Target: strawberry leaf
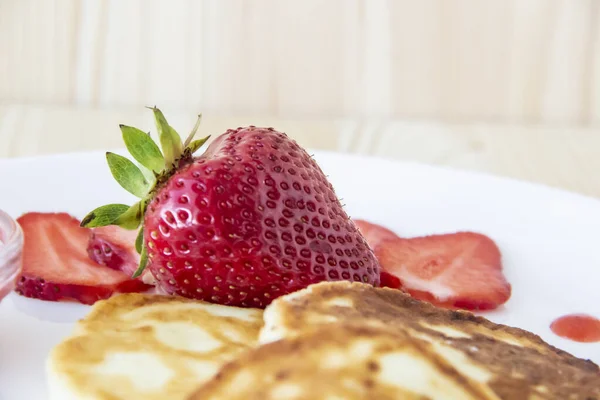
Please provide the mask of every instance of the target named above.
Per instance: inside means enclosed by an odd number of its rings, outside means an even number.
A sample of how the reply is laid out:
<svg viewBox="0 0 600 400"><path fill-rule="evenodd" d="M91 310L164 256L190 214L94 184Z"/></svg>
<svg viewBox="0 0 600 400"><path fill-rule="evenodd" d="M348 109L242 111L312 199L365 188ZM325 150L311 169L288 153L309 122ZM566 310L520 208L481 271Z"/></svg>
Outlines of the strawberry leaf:
<svg viewBox="0 0 600 400"><path fill-rule="evenodd" d="M92 211L85 216L82 220L80 225L81 227L92 228L105 226L110 225L119 217L123 214L129 210L129 206L122 204L109 204L97 208Z"/></svg>
<svg viewBox="0 0 600 400"><path fill-rule="evenodd" d="M141 254L139 267L138 268L134 273L131 278L136 278L140 276L143 272L146 267L148 261L148 257L147 253L146 248L144 245L141 250Z"/></svg>
<svg viewBox="0 0 600 400"><path fill-rule="evenodd" d="M140 229L138 235L136 238L135 245L136 251L140 254L141 254L143 245L144 241L143 243L144 237L143 239L144 231L143 227L141 228Z"/></svg>
<svg viewBox="0 0 600 400"><path fill-rule="evenodd" d="M138 228L142 220L143 214L141 208L141 203L137 202L129 208L116 219L112 223L112 225L116 225L125 229L133 230Z"/></svg>
<svg viewBox="0 0 600 400"><path fill-rule="evenodd" d="M159 138L165 161L165 167L168 169L183 152L183 147L181 139L179 135L167 122L162 112L157 107L150 108L154 114L156 126L159 136Z"/></svg>
<svg viewBox="0 0 600 400"><path fill-rule="evenodd" d="M131 161L124 157L107 151L106 155L107 161L112 174L116 181L126 190L136 196L142 198L146 196L150 189L150 185L138 167Z"/></svg>
<svg viewBox="0 0 600 400"><path fill-rule="evenodd" d="M202 147L210 137L211 136L207 136L207 137L200 139L192 141L187 148L190 152L190 154L194 154L196 151Z"/></svg>
<svg viewBox="0 0 600 400"><path fill-rule="evenodd" d="M163 156L159 148L150 136L150 135L136 128L124 125L120 125L124 142L128 150L135 160L148 169L157 173L163 169L165 164Z"/></svg>
<svg viewBox="0 0 600 400"><path fill-rule="evenodd" d="M156 183L156 178L158 174L140 164L140 165L136 164L144 176L150 187L154 187Z"/></svg>

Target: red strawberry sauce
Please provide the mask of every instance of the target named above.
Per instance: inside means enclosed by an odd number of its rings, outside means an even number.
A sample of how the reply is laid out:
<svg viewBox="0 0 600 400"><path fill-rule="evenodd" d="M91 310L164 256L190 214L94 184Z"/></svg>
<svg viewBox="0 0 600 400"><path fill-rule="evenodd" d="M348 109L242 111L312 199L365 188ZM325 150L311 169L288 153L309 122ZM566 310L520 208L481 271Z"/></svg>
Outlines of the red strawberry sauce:
<svg viewBox="0 0 600 400"><path fill-rule="evenodd" d="M569 314L554 320L550 326L551 330L558 336L578 342L590 343L595 342L600 342L600 319L594 317L589 315L581 314Z"/></svg>

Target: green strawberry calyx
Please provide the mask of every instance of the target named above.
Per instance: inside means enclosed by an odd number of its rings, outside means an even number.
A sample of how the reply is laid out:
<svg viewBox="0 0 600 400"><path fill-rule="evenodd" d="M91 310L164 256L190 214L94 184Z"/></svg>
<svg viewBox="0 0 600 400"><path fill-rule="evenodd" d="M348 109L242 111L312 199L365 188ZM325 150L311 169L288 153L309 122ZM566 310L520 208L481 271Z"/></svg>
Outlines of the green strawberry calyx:
<svg viewBox="0 0 600 400"><path fill-rule="evenodd" d="M123 204L109 204L98 207L85 216L81 222L81 227L92 228L114 225L130 230L139 230L135 245L136 250L140 253L140 264L133 277L139 277L144 270L148 261L147 252L143 237L143 227L145 211L157 188L171 177L182 164L192 159L193 154L203 146L210 136L194 140L201 121L201 113L186 140L182 142L180 135L168 123L162 112L157 107L147 107L153 111L160 147L156 143L148 133L133 127L122 125L120 127L126 148L138 165L129 159L115 153L107 152L106 157L108 165L113 176L120 186L141 200L130 206Z"/></svg>

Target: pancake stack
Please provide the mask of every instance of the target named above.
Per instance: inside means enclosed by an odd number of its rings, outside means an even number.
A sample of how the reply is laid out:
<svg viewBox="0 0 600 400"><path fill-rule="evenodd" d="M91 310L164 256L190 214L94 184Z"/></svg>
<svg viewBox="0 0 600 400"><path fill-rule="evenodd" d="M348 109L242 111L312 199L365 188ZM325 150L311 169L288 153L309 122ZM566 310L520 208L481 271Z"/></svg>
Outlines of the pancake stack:
<svg viewBox="0 0 600 400"><path fill-rule="evenodd" d="M319 283L276 300L264 311L227 307L169 297L145 295L121 295L97 304L87 318L80 322L74 336L59 345L51 354L48 365L50 385L55 399L184 399L188 400L249 399L329 399L600 399L600 371L593 362L579 359L544 342L537 336L523 330L496 324L467 312L442 309L414 299L400 291L347 282Z"/></svg>

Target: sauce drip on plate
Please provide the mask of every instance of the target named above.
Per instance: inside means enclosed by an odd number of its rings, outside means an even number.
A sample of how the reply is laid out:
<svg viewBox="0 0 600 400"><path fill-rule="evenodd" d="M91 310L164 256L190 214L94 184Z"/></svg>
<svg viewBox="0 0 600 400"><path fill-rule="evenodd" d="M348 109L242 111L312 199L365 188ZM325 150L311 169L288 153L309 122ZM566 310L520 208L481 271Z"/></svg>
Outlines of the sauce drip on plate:
<svg viewBox="0 0 600 400"><path fill-rule="evenodd" d="M600 319L594 317L589 315L581 314L569 314L561 317L553 321L549 328L557 335L577 342L591 343L592 342L600 342Z"/></svg>

